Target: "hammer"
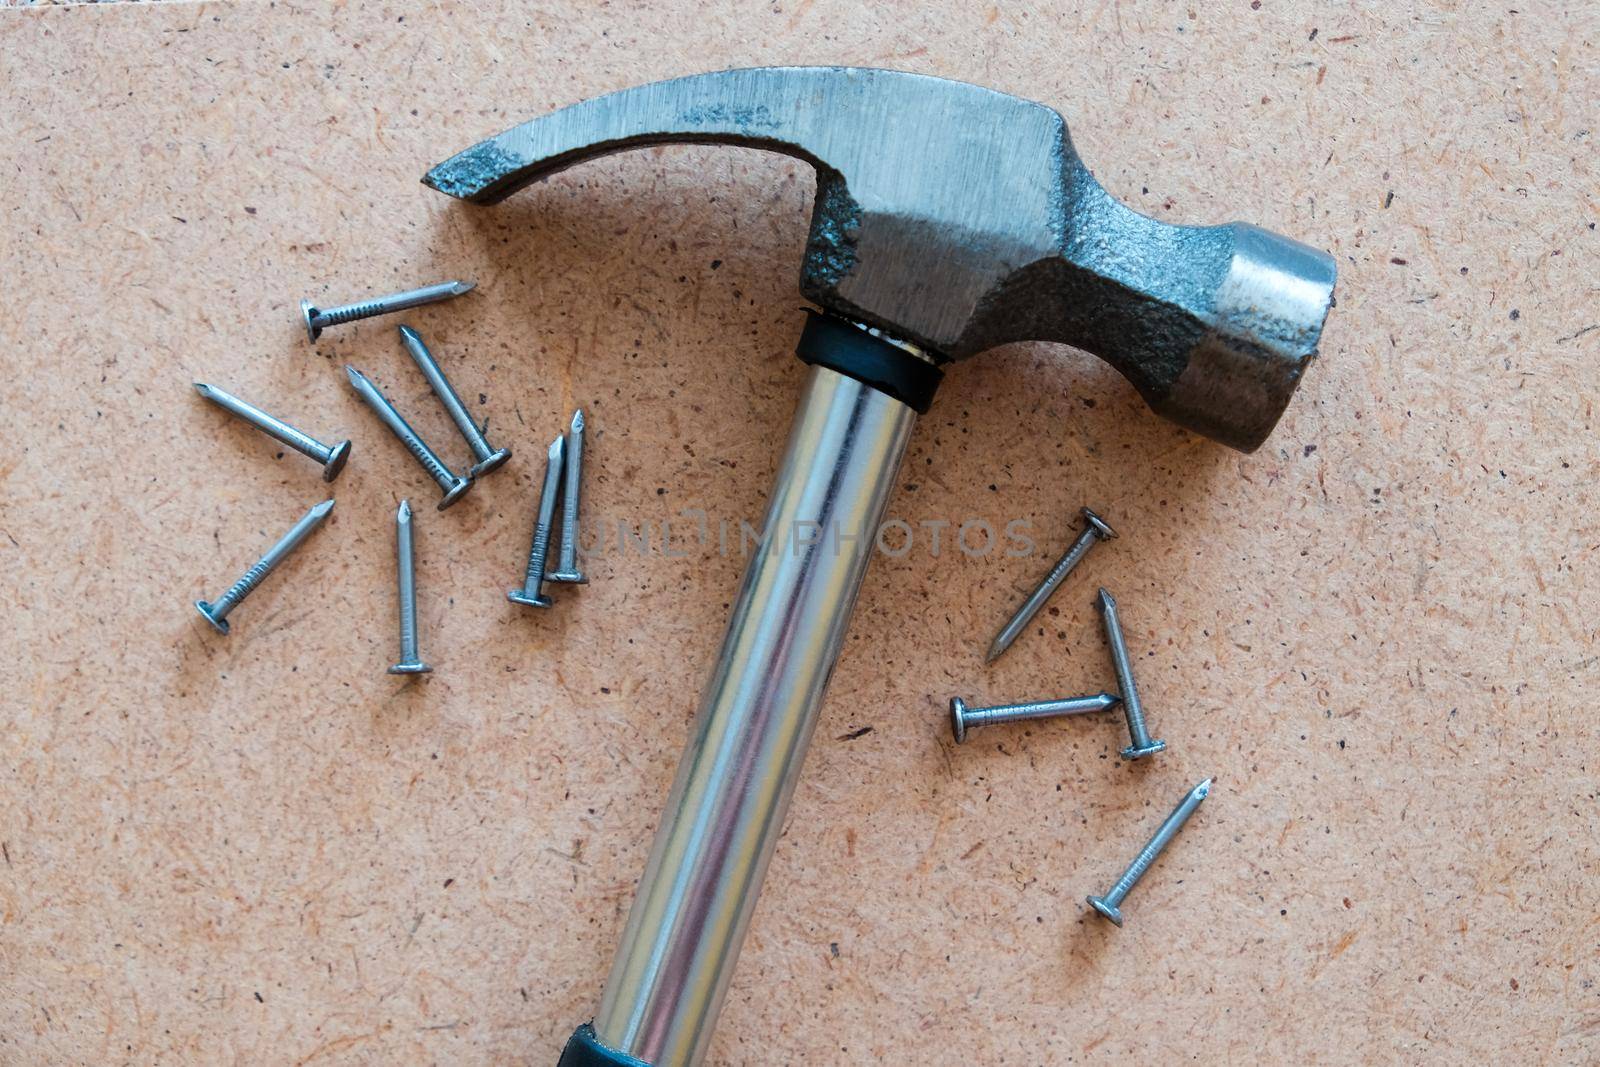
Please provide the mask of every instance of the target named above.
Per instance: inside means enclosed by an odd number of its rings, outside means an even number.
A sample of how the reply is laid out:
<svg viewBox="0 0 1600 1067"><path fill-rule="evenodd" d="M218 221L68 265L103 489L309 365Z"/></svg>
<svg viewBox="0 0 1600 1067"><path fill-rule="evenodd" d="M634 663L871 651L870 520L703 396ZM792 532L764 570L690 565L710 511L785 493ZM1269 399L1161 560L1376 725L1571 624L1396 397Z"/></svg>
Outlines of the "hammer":
<svg viewBox="0 0 1600 1067"><path fill-rule="evenodd" d="M1322 252L1247 224L1183 227L1144 217L1108 196L1075 153L1063 117L1047 107L969 84L902 72L866 68L774 67L708 73L636 87L584 101L511 128L436 165L423 182L451 196L486 205L581 161L634 147L680 142L756 146L798 157L816 168L816 197L800 275L800 292L816 306L801 334L796 354L809 366L756 551L748 564L593 1022L579 1027L561 1056L561 1067L694 1064L704 1055L779 833L916 415L928 410L945 364L1015 340L1058 340L1101 356L1128 378L1157 414L1238 450L1252 451L1270 434L1315 352L1332 297L1336 264Z"/></svg>

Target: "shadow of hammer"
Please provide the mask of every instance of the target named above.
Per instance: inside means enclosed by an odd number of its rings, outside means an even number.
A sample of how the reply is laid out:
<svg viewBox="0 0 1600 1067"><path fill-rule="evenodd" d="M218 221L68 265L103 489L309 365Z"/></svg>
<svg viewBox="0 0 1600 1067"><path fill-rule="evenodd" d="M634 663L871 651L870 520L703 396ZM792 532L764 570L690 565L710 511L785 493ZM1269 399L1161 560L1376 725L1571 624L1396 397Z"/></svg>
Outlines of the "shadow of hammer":
<svg viewBox="0 0 1600 1067"><path fill-rule="evenodd" d="M661 142L723 143L768 149L803 159L816 169L816 198L800 279L801 293L820 308L802 332L797 353L810 367L768 505L762 541L749 562L594 1020L578 1028L561 1057L561 1065L691 1065L703 1057L782 824L915 417L929 406L945 364L1015 340L1058 340L1101 356L1130 380L1155 412L1207 437L1249 452L1268 437L1315 353L1336 280L1331 256L1247 224L1183 227L1143 217L1110 197L1078 159L1062 116L1047 107L968 84L887 69L796 67L723 71L646 85L590 99L509 129L436 165L423 181L452 196L487 205L577 162Z"/></svg>

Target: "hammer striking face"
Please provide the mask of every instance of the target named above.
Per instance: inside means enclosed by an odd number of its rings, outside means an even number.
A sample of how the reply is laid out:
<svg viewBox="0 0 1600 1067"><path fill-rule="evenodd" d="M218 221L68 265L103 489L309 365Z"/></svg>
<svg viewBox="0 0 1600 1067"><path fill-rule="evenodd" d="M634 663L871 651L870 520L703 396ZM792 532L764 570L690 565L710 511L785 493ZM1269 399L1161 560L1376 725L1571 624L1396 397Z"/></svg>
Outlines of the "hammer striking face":
<svg viewBox="0 0 1600 1067"><path fill-rule="evenodd" d="M1335 262L1319 251L1244 223L1205 227L1177 226L1144 217L1109 197L1078 158L1061 115L1045 106L968 84L888 70L816 67L733 70L651 84L585 101L514 127L437 165L423 180L449 195L487 204L585 159L636 147L669 142L725 143L770 149L804 159L817 169L816 201L800 281L802 294L830 312L880 329L944 360L964 359L1001 343L1031 340L1060 341L1099 355L1123 373L1160 415L1238 449L1254 450L1271 432L1315 352L1335 284Z"/></svg>

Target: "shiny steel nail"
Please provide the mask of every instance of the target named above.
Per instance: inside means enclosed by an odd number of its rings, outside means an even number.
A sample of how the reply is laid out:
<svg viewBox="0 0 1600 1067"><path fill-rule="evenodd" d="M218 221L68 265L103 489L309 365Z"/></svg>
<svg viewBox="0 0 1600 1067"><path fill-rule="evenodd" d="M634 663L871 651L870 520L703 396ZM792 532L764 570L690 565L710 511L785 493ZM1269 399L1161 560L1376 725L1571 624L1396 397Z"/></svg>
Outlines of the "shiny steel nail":
<svg viewBox="0 0 1600 1067"><path fill-rule="evenodd" d="M399 620L400 659L388 669L388 674L401 675L430 673L432 668L421 660L418 649L418 634L414 561L413 519L408 500L402 499L396 514L397 582Z"/></svg>
<svg viewBox="0 0 1600 1067"><path fill-rule="evenodd" d="M1098 912L1119 927L1123 926L1123 917L1119 907L1127 895L1209 794L1214 779L1207 778L1188 792L1110 890L1103 896L1088 896L1086 901Z"/></svg>
<svg viewBox="0 0 1600 1067"><path fill-rule="evenodd" d="M1112 709L1121 699L1113 694L1103 692L1098 694L1047 701L1021 703L974 708L968 707L960 697L952 698L950 702L951 723L954 740L959 744L964 742L967 731L973 727L1036 719L1093 713Z"/></svg>
<svg viewBox="0 0 1600 1067"><path fill-rule="evenodd" d="M196 608L217 631L225 635L231 631L226 617L240 603L302 543L323 522L334 506L331 499L313 507L232 586L214 602L196 601Z"/></svg>
<svg viewBox="0 0 1600 1067"><path fill-rule="evenodd" d="M416 433L373 383L351 365L346 368L351 385L446 494L436 507L442 511L455 502L470 489L473 483L471 478L460 478L447 468L439 458Z"/></svg>
<svg viewBox="0 0 1600 1067"><path fill-rule="evenodd" d="M1056 563L994 639L986 655L986 662L992 662L1008 648L1068 575L1098 541L1113 539L1118 535L1091 510L1086 507L1081 509L1087 525L1067 551Z"/></svg>
<svg viewBox="0 0 1600 1067"><path fill-rule="evenodd" d="M350 441L346 440L332 447L326 445L253 405L215 386L196 381L193 386L202 397L249 423L284 444L322 464L324 482L331 482L336 478L346 463L351 447Z"/></svg>
<svg viewBox="0 0 1600 1067"><path fill-rule="evenodd" d="M538 607L549 607L553 602L541 592L545 577L545 567L554 516L554 510L560 486L565 446L565 437L558 435L549 448L545 476L538 508L534 533L523 586L507 593L508 599L515 603Z"/></svg>
<svg viewBox="0 0 1600 1067"><path fill-rule="evenodd" d="M574 414L567 437L563 491L561 541L558 567L556 571L546 575L546 581L581 584L587 584L587 578L577 567L577 549L584 432L585 426L583 411L579 409Z"/></svg>
<svg viewBox="0 0 1600 1067"><path fill-rule="evenodd" d="M1131 745L1121 750L1122 757L1130 761L1163 751L1167 744L1161 740L1152 740L1148 732L1140 700L1135 687L1129 655L1121 626L1116 603L1107 590L1100 588L1098 602L1111 652L1130 735Z"/></svg>
<svg viewBox="0 0 1600 1067"><path fill-rule="evenodd" d="M475 458L475 464L468 472L468 478L475 478L498 468L510 458L512 452L508 448L494 449L466 409L461 399L416 331L402 324L399 328L402 341L408 352L429 383L431 388L469 446Z"/></svg>
<svg viewBox="0 0 1600 1067"><path fill-rule="evenodd" d="M325 311L317 308L308 300L301 300L300 309L309 340L315 342L325 327L400 311L452 298L472 290L475 283L449 281L438 284L337 307Z"/></svg>

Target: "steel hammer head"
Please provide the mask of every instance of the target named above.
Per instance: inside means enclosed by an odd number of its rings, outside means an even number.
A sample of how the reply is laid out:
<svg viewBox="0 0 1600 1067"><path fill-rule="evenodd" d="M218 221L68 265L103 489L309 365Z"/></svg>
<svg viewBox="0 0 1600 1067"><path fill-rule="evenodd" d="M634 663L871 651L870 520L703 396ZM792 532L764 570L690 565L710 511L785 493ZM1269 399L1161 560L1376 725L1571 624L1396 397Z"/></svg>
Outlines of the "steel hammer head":
<svg viewBox="0 0 1600 1067"><path fill-rule="evenodd" d="M801 293L822 307L954 361L1014 340L1058 340L1097 354L1118 368L1161 415L1238 449L1253 450L1270 434L1315 351L1332 298L1336 266L1327 254L1249 225L1179 226L1144 217L1111 198L1075 154L1063 117L1047 107L972 85L922 75L866 68L798 67L723 71L646 85L588 100L516 126L435 166L424 183L453 196L487 204L582 160L635 147L669 142L724 143L765 148L804 159L817 169L816 201L801 276Z"/></svg>

